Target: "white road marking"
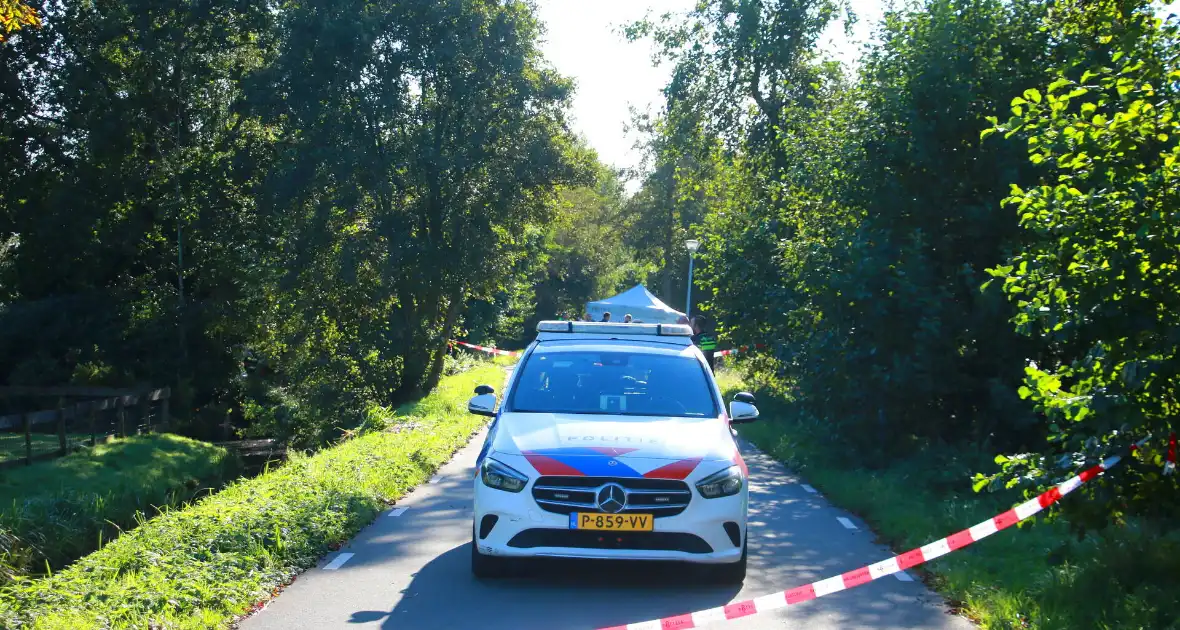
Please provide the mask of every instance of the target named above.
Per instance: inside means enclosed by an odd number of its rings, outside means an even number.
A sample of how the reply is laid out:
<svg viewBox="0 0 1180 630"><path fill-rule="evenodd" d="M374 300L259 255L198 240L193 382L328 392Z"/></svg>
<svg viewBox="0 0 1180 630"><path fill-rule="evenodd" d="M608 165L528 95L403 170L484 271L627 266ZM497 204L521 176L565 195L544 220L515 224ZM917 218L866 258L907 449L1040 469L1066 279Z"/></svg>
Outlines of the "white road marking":
<svg viewBox="0 0 1180 630"><path fill-rule="evenodd" d="M437 484L441 480L441 476L434 476L436 477L432 477L429 481L430 484Z"/></svg>
<svg viewBox="0 0 1180 630"><path fill-rule="evenodd" d="M844 517L837 517L837 519L846 529L853 530L857 530L858 528L852 521Z"/></svg>
<svg viewBox="0 0 1180 630"><path fill-rule="evenodd" d="M340 554L327 565L324 568L324 570L337 570L347 562L355 554L346 552Z"/></svg>
<svg viewBox="0 0 1180 630"><path fill-rule="evenodd" d="M813 487L807 484L802 484L802 487L806 492L811 493L817 493L816 489Z"/></svg>
<svg viewBox="0 0 1180 630"><path fill-rule="evenodd" d="M395 507L389 512L388 516L394 517L399 516L405 513L408 509L408 507Z"/></svg>
<svg viewBox="0 0 1180 630"><path fill-rule="evenodd" d="M903 582L912 582L915 580L909 574L904 571L900 571L893 574L896 579Z"/></svg>

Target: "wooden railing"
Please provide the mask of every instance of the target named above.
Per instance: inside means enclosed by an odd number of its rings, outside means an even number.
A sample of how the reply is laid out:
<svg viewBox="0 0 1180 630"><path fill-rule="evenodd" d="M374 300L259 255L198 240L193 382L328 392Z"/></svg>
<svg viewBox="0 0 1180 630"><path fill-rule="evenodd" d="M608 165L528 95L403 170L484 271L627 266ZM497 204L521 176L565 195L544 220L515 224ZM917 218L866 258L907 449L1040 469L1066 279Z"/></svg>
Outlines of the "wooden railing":
<svg viewBox="0 0 1180 630"><path fill-rule="evenodd" d="M121 437L140 432L166 431L170 420L169 411L170 389L136 390L95 387L40 387L0 386L0 398L23 397L58 398L57 407L53 409L0 416L0 432L24 431L24 458L10 459L5 464L24 461L25 465L37 460L65 455L70 450L68 435L80 433L79 428L89 434L89 445L95 445L99 437L98 417L111 409L116 414L113 430L114 436ZM49 452L34 455L33 428L54 424L59 447ZM99 399L67 405L63 402L67 398L95 398ZM158 403L157 422L152 422L152 403ZM104 427L103 435L111 435L109 422ZM129 431L129 416L133 412L141 422L132 417Z"/></svg>

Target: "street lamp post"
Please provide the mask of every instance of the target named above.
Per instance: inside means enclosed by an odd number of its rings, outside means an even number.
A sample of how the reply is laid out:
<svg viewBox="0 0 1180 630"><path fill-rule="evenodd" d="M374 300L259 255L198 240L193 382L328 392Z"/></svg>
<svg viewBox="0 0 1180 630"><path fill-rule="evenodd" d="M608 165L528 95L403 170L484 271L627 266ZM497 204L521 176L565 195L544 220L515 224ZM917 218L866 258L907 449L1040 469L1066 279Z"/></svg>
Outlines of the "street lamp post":
<svg viewBox="0 0 1180 630"><path fill-rule="evenodd" d="M700 244L699 240L693 239L685 240L685 245L689 253L689 263L686 302L686 316L691 317L691 298L692 290L693 270L694 254L698 251Z"/></svg>

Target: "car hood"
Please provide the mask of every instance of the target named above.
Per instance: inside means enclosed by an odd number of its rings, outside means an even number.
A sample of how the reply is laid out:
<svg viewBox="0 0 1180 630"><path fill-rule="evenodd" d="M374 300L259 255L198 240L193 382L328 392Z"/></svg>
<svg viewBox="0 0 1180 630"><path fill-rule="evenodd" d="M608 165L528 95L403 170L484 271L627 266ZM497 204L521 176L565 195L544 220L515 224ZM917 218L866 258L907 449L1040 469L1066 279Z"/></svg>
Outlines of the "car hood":
<svg viewBox="0 0 1180 630"><path fill-rule="evenodd" d="M725 420L718 418L670 418L598 415L532 413L506 413L498 420L492 447L493 452L524 456L539 473L594 476L639 476L683 479L702 462L716 461L733 462L737 459L736 447Z"/></svg>

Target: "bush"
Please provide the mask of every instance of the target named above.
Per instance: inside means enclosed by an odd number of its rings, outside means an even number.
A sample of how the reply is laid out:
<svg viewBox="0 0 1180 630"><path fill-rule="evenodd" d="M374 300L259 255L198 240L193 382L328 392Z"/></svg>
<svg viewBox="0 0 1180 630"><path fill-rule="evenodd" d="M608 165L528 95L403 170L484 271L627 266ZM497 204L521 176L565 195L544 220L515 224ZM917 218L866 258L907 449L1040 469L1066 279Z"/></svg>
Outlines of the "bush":
<svg viewBox="0 0 1180 630"><path fill-rule="evenodd" d="M175 435L164 434L133 437L98 446L52 461L4 472L0 477L0 578L4 581L49 567L56 569L101 546L106 541L165 508L179 504L207 488L217 487L237 474L236 460L222 448Z"/></svg>
<svg viewBox="0 0 1180 630"><path fill-rule="evenodd" d="M500 383L503 379L501 368L487 367L444 379L437 390L418 403L399 408L396 416L412 430L368 433L312 456L294 456L286 465L253 479L240 481L183 509L168 511L49 578L9 586L0 591L0 625L11 628L54 628L133 627L202 628L222 626L266 597L298 571L313 565L322 554L348 539L373 519L389 500L396 498L426 479L480 428L483 419L466 413L465 403L477 382Z"/></svg>

